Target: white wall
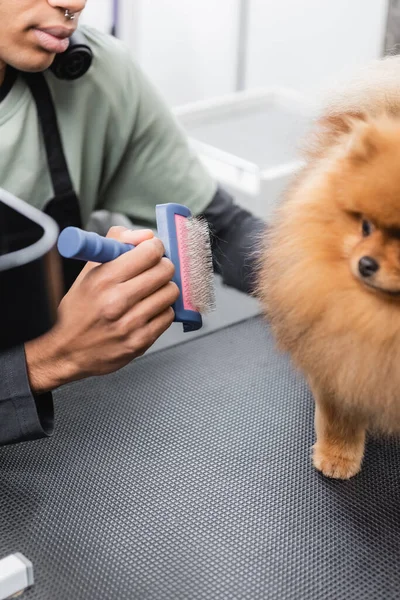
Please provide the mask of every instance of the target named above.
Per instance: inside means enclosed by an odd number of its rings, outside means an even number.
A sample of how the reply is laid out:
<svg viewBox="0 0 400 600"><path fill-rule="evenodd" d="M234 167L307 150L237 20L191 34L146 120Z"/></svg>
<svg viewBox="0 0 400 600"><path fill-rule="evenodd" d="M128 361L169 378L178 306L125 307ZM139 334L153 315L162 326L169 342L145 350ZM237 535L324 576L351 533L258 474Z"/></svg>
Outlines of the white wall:
<svg viewBox="0 0 400 600"><path fill-rule="evenodd" d="M251 8L250 15L247 80L247 87L257 87L273 82L294 87L306 91L319 86L323 81L340 72L345 72L379 56L382 51L387 12L388 0L280 0L250 0Z"/></svg>
<svg viewBox="0 0 400 600"><path fill-rule="evenodd" d="M80 19L80 23L84 24L86 23L100 30L108 33L111 31L112 19L112 4L111 0L88 0L84 11Z"/></svg>
<svg viewBox="0 0 400 600"><path fill-rule="evenodd" d="M287 85L310 93L329 78L380 56L382 50L388 0L248 0L250 11L246 65L246 84L248 88L274 84ZM234 91L236 86L238 22L240 0L120 0L120 37L127 43L137 60L171 105L204 99ZM83 19L108 32L111 24L111 0L88 0Z"/></svg>
<svg viewBox="0 0 400 600"><path fill-rule="evenodd" d="M132 28L130 32L126 26L126 18L122 37L128 44L144 69L163 92L168 102L172 104L182 103L214 95L228 93L233 89L236 72L235 58L238 22L237 0L128 0L125 4L125 14L132 13ZM136 6L132 9L128 6L131 1Z"/></svg>

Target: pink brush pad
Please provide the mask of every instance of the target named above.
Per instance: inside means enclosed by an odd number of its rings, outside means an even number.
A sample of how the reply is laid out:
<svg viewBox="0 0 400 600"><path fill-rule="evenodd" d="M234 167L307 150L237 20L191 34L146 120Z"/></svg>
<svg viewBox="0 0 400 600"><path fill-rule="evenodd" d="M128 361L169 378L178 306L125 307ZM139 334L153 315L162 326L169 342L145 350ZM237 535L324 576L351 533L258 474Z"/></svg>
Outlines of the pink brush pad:
<svg viewBox="0 0 400 600"><path fill-rule="evenodd" d="M181 270L181 288L183 305L185 310L196 311L195 307L192 304L190 298L190 276L189 259L188 255L189 251L187 237L187 218L180 215L175 215L176 234L177 236L178 252Z"/></svg>

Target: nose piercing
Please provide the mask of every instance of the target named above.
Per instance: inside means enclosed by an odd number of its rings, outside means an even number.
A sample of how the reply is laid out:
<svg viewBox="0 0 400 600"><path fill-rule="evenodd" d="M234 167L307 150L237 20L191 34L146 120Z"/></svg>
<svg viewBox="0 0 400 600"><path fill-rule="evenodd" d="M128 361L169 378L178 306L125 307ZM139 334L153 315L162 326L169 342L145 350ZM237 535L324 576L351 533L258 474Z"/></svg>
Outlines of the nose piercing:
<svg viewBox="0 0 400 600"><path fill-rule="evenodd" d="M65 11L65 18L69 20L74 20L75 18L75 13L71 13L67 8Z"/></svg>

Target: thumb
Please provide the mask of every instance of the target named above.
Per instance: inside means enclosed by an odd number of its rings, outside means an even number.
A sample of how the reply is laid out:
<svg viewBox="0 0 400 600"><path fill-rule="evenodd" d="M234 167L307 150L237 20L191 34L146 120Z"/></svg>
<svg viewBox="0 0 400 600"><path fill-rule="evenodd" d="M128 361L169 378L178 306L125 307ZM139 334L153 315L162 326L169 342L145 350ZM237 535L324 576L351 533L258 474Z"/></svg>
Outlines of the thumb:
<svg viewBox="0 0 400 600"><path fill-rule="evenodd" d="M128 229L124 227L119 226L111 227L108 232L106 237L115 239L124 243L135 245L135 246L147 240L152 239L154 235L153 231L149 229L133 230Z"/></svg>

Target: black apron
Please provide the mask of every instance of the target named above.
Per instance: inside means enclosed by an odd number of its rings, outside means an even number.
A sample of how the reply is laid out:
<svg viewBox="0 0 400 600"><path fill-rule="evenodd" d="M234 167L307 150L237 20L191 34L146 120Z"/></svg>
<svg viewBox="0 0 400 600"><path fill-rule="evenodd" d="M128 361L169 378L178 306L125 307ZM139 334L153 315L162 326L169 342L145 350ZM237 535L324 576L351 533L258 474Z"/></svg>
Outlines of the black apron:
<svg viewBox="0 0 400 600"><path fill-rule="evenodd" d="M54 104L49 87L43 73L20 73L29 87L35 101L46 151L47 161L52 183L54 196L44 207L44 212L54 219L59 227L60 231L69 226L74 226L82 228L82 220L79 199L74 189L67 164L60 135ZM69 289L84 266L83 262L77 260L61 258L63 272L65 293Z"/></svg>

